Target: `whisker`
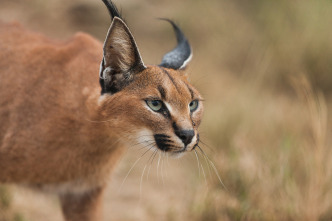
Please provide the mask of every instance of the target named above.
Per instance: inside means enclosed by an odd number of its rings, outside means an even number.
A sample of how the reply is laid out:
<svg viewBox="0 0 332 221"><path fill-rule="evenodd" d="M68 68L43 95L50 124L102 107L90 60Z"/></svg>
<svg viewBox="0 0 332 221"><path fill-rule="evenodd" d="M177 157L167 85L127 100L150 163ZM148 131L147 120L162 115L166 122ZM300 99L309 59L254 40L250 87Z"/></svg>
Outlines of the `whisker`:
<svg viewBox="0 0 332 221"><path fill-rule="evenodd" d="M152 164L156 155L158 151L158 149L156 149L155 154L152 159L151 164Z"/></svg>
<svg viewBox="0 0 332 221"><path fill-rule="evenodd" d="M200 172L200 167L201 167L203 175L203 176L205 180L206 185L207 185L207 181L204 168L203 167L202 162L201 164L198 156L196 150L195 151L195 152L197 159L199 170Z"/></svg>
<svg viewBox="0 0 332 221"><path fill-rule="evenodd" d="M159 151L159 156L157 166L157 174L158 184L159 182L159 168L161 156L161 154Z"/></svg>
<svg viewBox="0 0 332 221"><path fill-rule="evenodd" d="M222 181L218 171L216 167L209 157L207 156L200 146L198 146L198 147L202 153L202 154L206 156L206 157L210 163L210 164L214 170L215 173L218 178L219 181L224 188L228 191L227 187L226 187Z"/></svg>
<svg viewBox="0 0 332 221"><path fill-rule="evenodd" d="M208 160L206 156L205 155L201 155L204 157L206 164L208 168L210 178L212 178L211 169L210 167L212 166L208 163Z"/></svg>
<svg viewBox="0 0 332 221"><path fill-rule="evenodd" d="M147 148L153 147L155 145L154 142L150 142L152 143L148 143L146 146L142 146L141 148L138 149L141 150Z"/></svg>
<svg viewBox="0 0 332 221"><path fill-rule="evenodd" d="M166 158L167 167L169 168L169 154L165 152ZM165 174L168 179L168 171L166 167L166 173Z"/></svg>
<svg viewBox="0 0 332 221"><path fill-rule="evenodd" d="M146 163L145 165L141 176L140 183L140 198L141 200L142 192L142 186L143 178L147 165Z"/></svg>
<svg viewBox="0 0 332 221"><path fill-rule="evenodd" d="M136 143L130 146L132 147L145 143L150 143L155 141L152 140L144 140L146 141L141 141ZM141 149L141 148L140 147L140 149Z"/></svg>
<svg viewBox="0 0 332 221"><path fill-rule="evenodd" d="M198 166L198 170L199 176L200 178L200 168L199 159L197 153L197 152L195 149L194 151L196 158Z"/></svg>
<svg viewBox="0 0 332 221"><path fill-rule="evenodd" d="M157 148L151 155L149 160L148 163L152 157L151 163L150 161L149 169L147 175L147 181L149 178L150 171L154 157L156 154L158 150Z"/></svg>
<svg viewBox="0 0 332 221"><path fill-rule="evenodd" d="M163 170L164 166L164 156L165 152L162 152L162 156L161 167L161 174L163 185L164 186L165 185L164 180Z"/></svg>
<svg viewBox="0 0 332 221"><path fill-rule="evenodd" d="M209 145L201 139L200 138L199 142L206 146L212 153L215 153L214 149Z"/></svg>
<svg viewBox="0 0 332 221"><path fill-rule="evenodd" d="M122 188L124 183L125 183L126 180L132 170L141 158L153 147L151 147L143 153L135 162L128 172L123 181L119 189L120 192Z"/></svg>
<svg viewBox="0 0 332 221"><path fill-rule="evenodd" d="M206 186L207 184L208 186L207 181L204 169L202 164L200 164L202 169L203 175L205 180Z"/></svg>

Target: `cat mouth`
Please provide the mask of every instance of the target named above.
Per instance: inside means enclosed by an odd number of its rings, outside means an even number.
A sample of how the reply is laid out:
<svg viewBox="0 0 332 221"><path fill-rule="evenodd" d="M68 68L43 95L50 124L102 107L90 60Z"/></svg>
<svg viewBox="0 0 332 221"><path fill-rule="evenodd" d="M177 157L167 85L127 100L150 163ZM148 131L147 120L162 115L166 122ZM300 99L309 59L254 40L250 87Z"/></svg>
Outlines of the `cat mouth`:
<svg viewBox="0 0 332 221"><path fill-rule="evenodd" d="M173 153L176 154L179 154L184 152L188 149L185 147L179 150L171 152Z"/></svg>
<svg viewBox="0 0 332 221"><path fill-rule="evenodd" d="M168 152L174 149L173 141L172 141L170 136L163 134L155 134L154 137L156 144L156 145L161 151Z"/></svg>
<svg viewBox="0 0 332 221"><path fill-rule="evenodd" d="M179 154L187 151L188 147L189 146L180 147L176 146L173 141L172 141L170 136L163 134L155 134L154 137L156 144L157 148L162 151L165 152L170 152L175 154ZM195 144L194 149L196 145L197 144Z"/></svg>

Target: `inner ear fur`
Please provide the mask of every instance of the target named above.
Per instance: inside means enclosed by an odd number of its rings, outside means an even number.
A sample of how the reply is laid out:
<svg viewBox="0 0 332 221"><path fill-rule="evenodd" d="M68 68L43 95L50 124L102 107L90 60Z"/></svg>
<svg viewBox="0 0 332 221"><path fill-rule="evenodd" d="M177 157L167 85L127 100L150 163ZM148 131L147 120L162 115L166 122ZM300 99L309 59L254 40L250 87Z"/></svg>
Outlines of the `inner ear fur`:
<svg viewBox="0 0 332 221"><path fill-rule="evenodd" d="M141 71L145 68L135 41L126 24L119 18L115 17L108 32L103 48L104 54L103 60L101 65L100 76L100 81L102 89L102 93L115 93L130 83L133 78L133 75Z"/></svg>

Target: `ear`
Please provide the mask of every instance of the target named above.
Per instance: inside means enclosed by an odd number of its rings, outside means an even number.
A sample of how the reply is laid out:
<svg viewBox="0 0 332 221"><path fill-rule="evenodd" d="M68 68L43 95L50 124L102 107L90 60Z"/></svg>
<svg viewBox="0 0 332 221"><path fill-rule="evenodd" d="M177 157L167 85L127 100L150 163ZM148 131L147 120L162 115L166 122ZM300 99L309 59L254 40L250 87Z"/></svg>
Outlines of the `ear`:
<svg viewBox="0 0 332 221"><path fill-rule="evenodd" d="M177 41L177 46L171 51L164 55L164 56L160 65L159 66L167 68L171 68L176 70L181 69L185 69L189 61L191 60L192 56L192 50L190 45L187 39L181 30L172 20L161 18L161 20L164 20L169 22L172 26L176 35Z"/></svg>
<svg viewBox="0 0 332 221"><path fill-rule="evenodd" d="M119 17L115 17L108 32L103 48L104 54L100 69L100 82L102 89L102 94L106 93L110 93L112 94L117 92L129 84L133 79L134 74L142 71L145 67L140 55L134 39L127 26Z"/></svg>

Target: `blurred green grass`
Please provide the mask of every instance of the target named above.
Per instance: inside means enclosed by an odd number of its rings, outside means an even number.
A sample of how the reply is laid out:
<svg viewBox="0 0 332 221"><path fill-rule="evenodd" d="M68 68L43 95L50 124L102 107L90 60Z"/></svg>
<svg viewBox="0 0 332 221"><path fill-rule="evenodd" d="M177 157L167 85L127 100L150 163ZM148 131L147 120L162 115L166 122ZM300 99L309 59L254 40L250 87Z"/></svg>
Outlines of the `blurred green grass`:
<svg viewBox="0 0 332 221"><path fill-rule="evenodd" d="M25 220L22 214L16 211L14 211L11 205L12 203L12 196L10 192L8 187L3 185L0 185L0 221L23 221Z"/></svg>
<svg viewBox="0 0 332 221"><path fill-rule="evenodd" d="M189 68L191 80L202 92L205 98L206 112L201 129L203 140L211 146L213 150L202 146L212 157L227 189L220 184L216 176L208 179L208 190L204 189L205 182L197 192L195 199L187 208L192 208L190 218L194 220L332 220L332 178L331 134L332 42L332 4L331 0L307 1L226 0L144 1L124 0L116 2L121 8L138 43L142 56L147 63L159 63L162 55L173 47L175 40L170 27L154 18L159 17L169 17L178 22L190 40L194 50L194 58ZM0 0L7 7L0 9L1 19L9 20L14 17L33 29L58 38L65 38L77 31L85 31L103 40L110 21L101 1L86 0L60 1L44 1ZM168 220L176 220L176 214L170 214Z"/></svg>

